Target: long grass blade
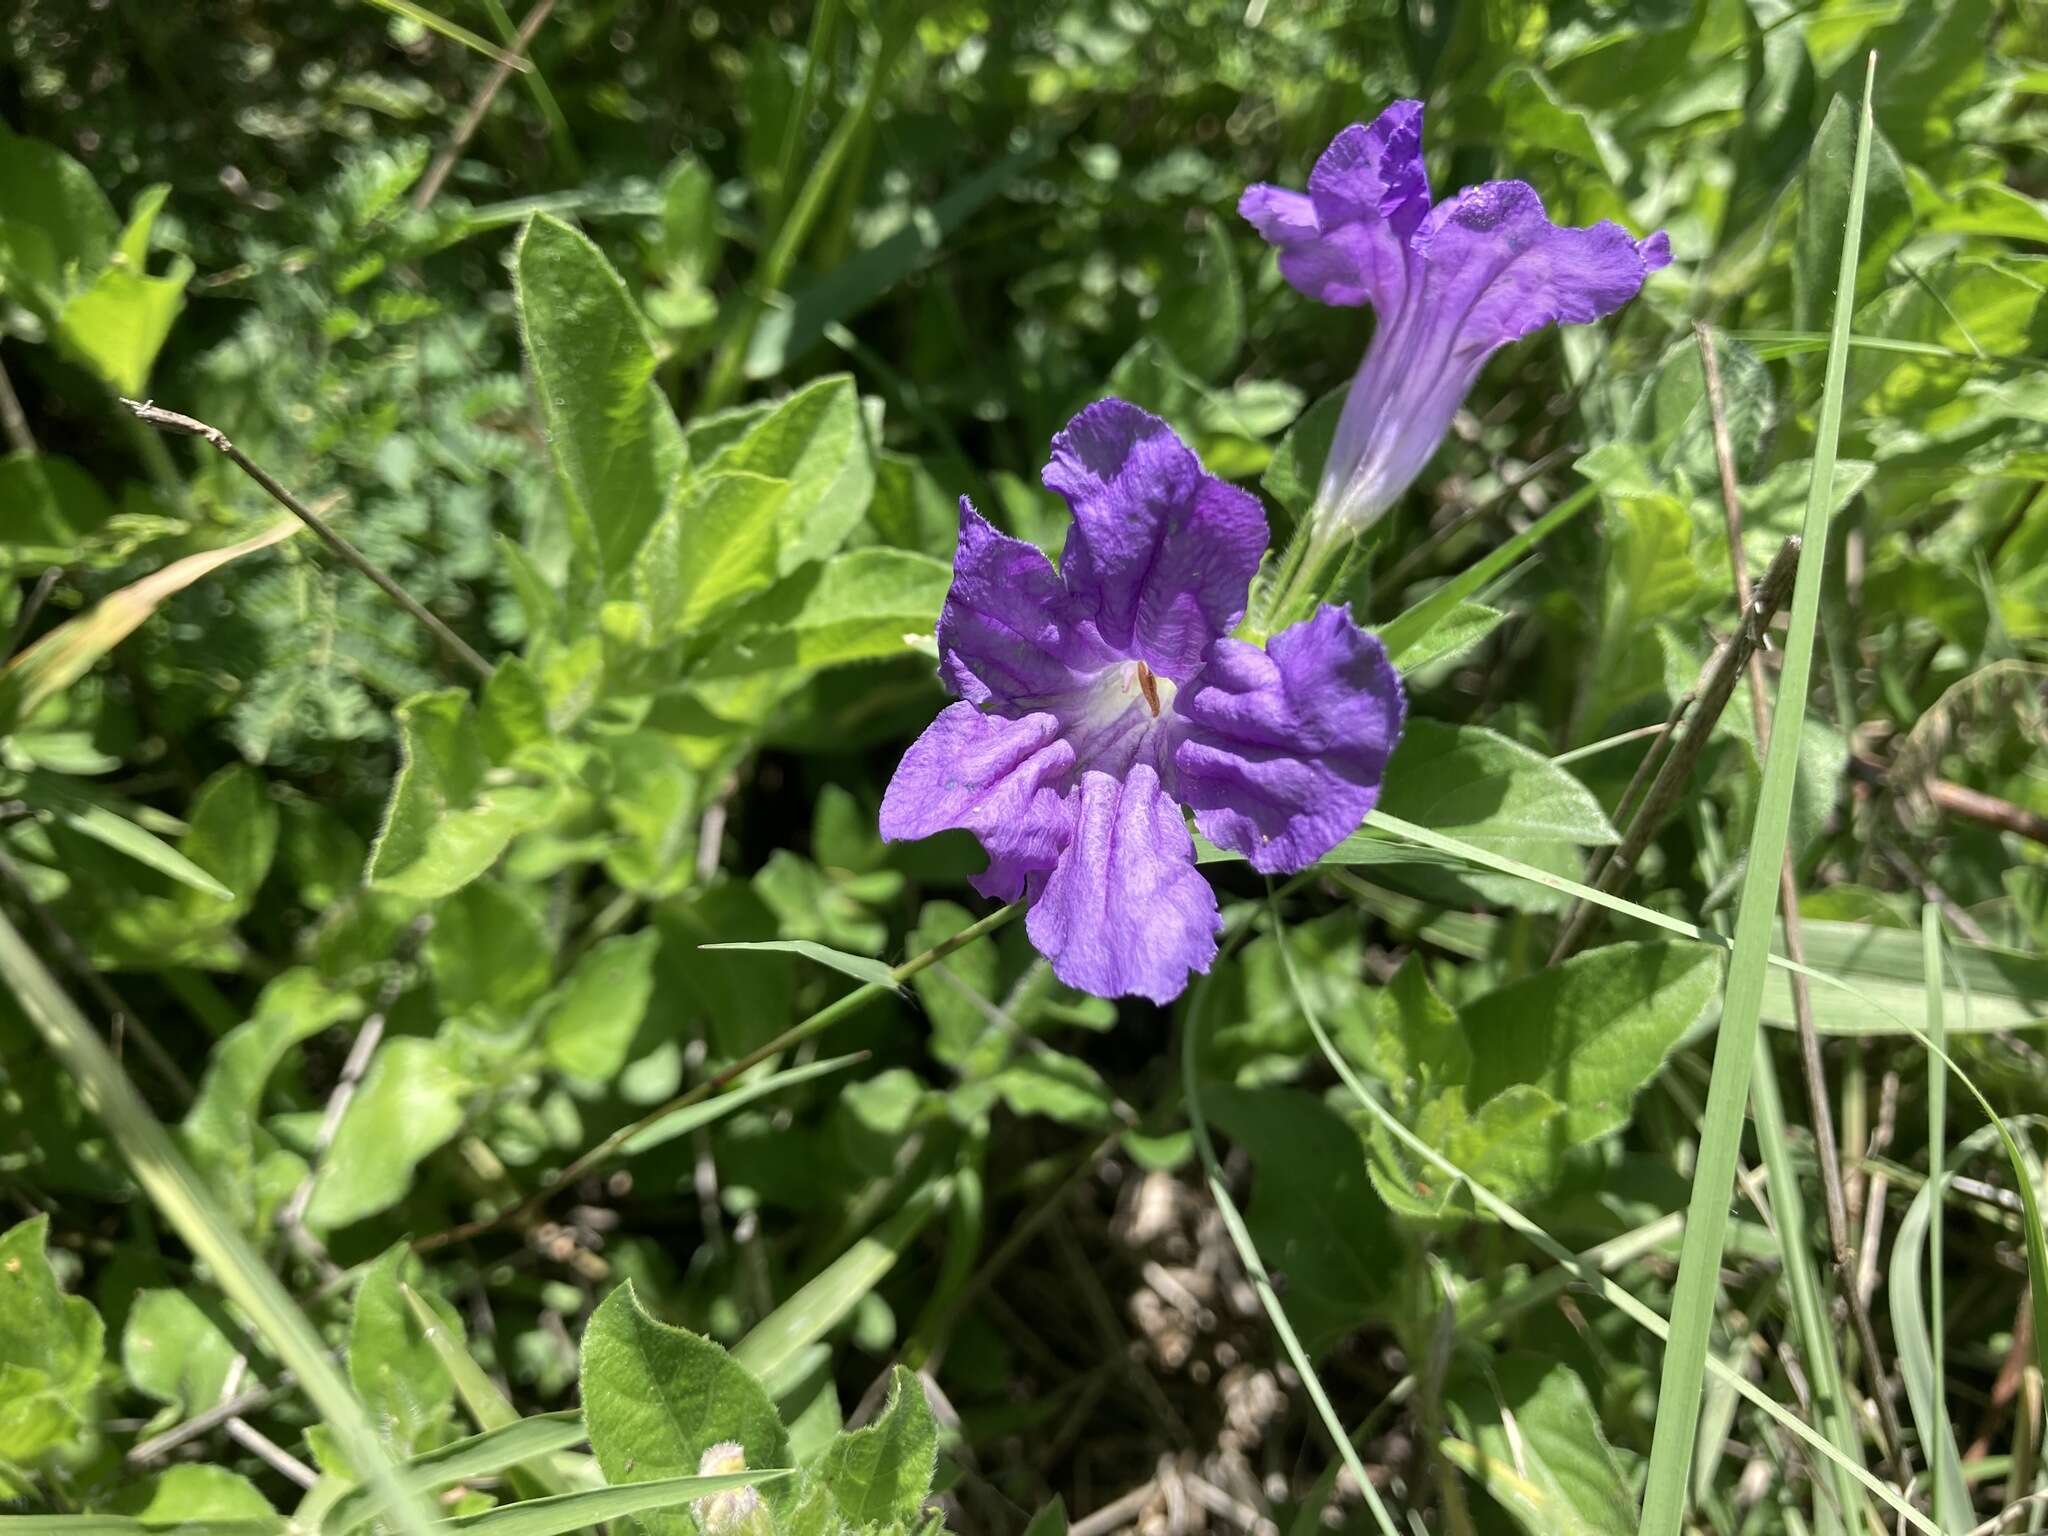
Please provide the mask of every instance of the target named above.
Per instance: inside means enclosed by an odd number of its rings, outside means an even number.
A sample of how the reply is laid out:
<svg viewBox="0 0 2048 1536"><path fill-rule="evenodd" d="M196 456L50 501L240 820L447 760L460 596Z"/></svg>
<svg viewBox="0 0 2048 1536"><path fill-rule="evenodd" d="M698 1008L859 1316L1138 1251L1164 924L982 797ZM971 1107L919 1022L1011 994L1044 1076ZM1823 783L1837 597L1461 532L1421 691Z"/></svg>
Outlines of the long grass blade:
<svg viewBox="0 0 2048 1536"><path fill-rule="evenodd" d="M1968 1497L1960 1478L1961 1462L1948 1418L1945 1391L1945 1305L1943 1273L1943 1224L1940 1218L1940 1199L1944 1184L1947 1076L1938 1059L1930 1055L1928 1066L1928 1190L1932 1191L1932 1216L1928 1225L1928 1273L1931 1424L1922 1424L1922 1443L1938 1446L1940 1456L1929 1455L1933 1507L1945 1526L1958 1519L1962 1530L1970 1523ZM1926 1028L1937 1052L1946 1053L1941 921L1938 907L1929 902L1922 911L1923 960L1926 980Z"/></svg>
<svg viewBox="0 0 2048 1536"><path fill-rule="evenodd" d="M205 1266L218 1288L245 1313L255 1331L293 1373L347 1456L382 1497L388 1516L411 1536L424 1536L432 1523L386 1453L365 1410L335 1366L319 1334L217 1202L209 1189L135 1090L117 1061L9 921L0 915L0 973L50 1050L78 1083L85 1103L103 1120L134 1177L164 1219Z"/></svg>
<svg viewBox="0 0 2048 1536"><path fill-rule="evenodd" d="M1930 1237L1941 1225L1939 1214L1945 1179L1937 1173L1918 1191L1899 1225L1891 1257L1887 1293L1901 1374L1927 1466L1933 1513L1945 1531L1957 1536L1974 1526L1959 1452L1947 1412L1939 1346L1939 1312L1928 1314L1923 1287L1923 1266L1930 1251ZM1958 1149L1959 1158L1990 1144L1997 1132L1988 1125L1965 1139ZM1934 1077L1943 1075L1930 1057Z"/></svg>
<svg viewBox="0 0 2048 1536"><path fill-rule="evenodd" d="M1679 1536L1689 1493L1688 1481L1736 1159L1739 1152L1797 773L1815 641L1845 387L1849 333L1870 157L1875 55L1869 61L1837 286L1832 343L1828 354L1803 532L1804 558L1797 574L1777 700L1777 722L1768 751L1749 845L1673 1306L1644 1497L1643 1536Z"/></svg>
<svg viewBox="0 0 2048 1536"><path fill-rule="evenodd" d="M655 1510L673 1508L719 1492L787 1477L787 1468L650 1480L519 1502L470 1516L439 1522L438 1533L470 1533L479 1536L551 1536Z"/></svg>
<svg viewBox="0 0 2048 1536"><path fill-rule="evenodd" d="M530 60L498 47L474 32L444 17L413 0L369 0L373 5L414 22L424 28L447 38L490 59L493 63L523 73L533 69Z"/></svg>

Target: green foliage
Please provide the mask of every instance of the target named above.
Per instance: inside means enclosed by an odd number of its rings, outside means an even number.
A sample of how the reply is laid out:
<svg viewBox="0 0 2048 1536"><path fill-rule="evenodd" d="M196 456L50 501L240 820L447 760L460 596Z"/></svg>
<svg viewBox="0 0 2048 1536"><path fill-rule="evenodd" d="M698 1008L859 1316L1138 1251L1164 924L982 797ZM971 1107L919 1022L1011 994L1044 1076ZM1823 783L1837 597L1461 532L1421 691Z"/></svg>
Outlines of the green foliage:
<svg viewBox="0 0 2048 1536"><path fill-rule="evenodd" d="M525 40L507 7L160 8L89 28L54 0L25 0L0 159L0 415L0 911L84 1010L135 1102L53 1042L47 994L0 991L0 1193L30 1218L0 1238L0 1490L29 1519L340 1535L427 1517L512 1536L613 1525L753 1536L1063 1528L1157 1479L1126 1523L1632 1532L1682 1213L1692 1191L1743 850L1784 815L1827 1092L1878 1259L1878 1366L1900 1377L1939 1525L1968 1530L2020 1498L2037 1450L1994 1417L1982 1461L1963 1461L2043 1242L2020 1131L1975 1185L1922 1183L2035 1110L2048 983L2041 685L2048 659L2048 307L2042 303L2048 32L2026 7L1926 3L1377 6L1103 3L555 8ZM1303 300L1234 207L1253 181L1299 187L1333 133L1399 95L1426 100L1432 186L1527 177L1557 220L1670 231L1675 264L1609 322L1540 332L1491 360L1436 459L1356 554L1342 594L1402 669L1410 715L1372 823L1281 888L1199 844L1224 925L1199 1016L1076 994L968 883L984 859L963 834L885 846L875 813L902 748L946 701L932 674L960 497L1057 558L1068 519L1038 479L1051 433L1111 392L1156 411L1265 507L1279 549L1308 511L1370 320ZM1809 1128L1757 1113L1769 1181L1738 1188L1716 1286L1707 1436L1660 1452L1702 1530L1839 1534L1890 1520L1860 1341L1832 1315ZM1752 576L1816 507L1831 520L1811 699L1777 698L1798 762L1770 793L1745 685L1606 918L1614 941L1550 966L1560 918L1630 821L1634 770L1739 617L1697 316L1710 327ZM490 661L483 687L214 447L141 430L111 397L149 395L210 422ZM232 1381L259 1396L244 1416L314 1487L220 1425L133 1462L137 1445L211 1410ZM1803 1122L1788 970L1759 980L1764 1055ZM1857 259L1840 285L1864 57L1880 54ZM1933 997L1971 1108L1948 1127L1913 1033ZM377 1452L435 1505L384 1512ZM1940 976L1913 930L1930 902L1952 926ZM1840 286L1842 383L1821 397ZM514 41L527 66L480 92Z"/></svg>

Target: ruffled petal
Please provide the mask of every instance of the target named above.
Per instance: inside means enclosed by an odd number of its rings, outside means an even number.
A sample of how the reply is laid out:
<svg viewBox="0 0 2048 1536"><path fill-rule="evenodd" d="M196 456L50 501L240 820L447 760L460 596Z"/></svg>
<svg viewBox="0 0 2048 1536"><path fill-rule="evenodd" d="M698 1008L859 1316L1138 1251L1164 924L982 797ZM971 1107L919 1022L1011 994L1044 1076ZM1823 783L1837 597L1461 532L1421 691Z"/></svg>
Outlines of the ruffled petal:
<svg viewBox="0 0 2048 1536"><path fill-rule="evenodd" d="M1409 280L1408 241L1429 211L1430 191L1421 151L1423 104L1404 100L1389 105L1371 125L1354 125L1339 133L1311 172L1307 197L1262 183L1245 191L1238 210L1268 242L1280 248L1281 273L1297 290L1318 301L1343 307L1370 303L1384 316L1401 303Z"/></svg>
<svg viewBox="0 0 2048 1536"><path fill-rule="evenodd" d="M974 703L1038 700L1076 688L1078 674L1097 669L1112 659L1083 627L1061 622L1066 590L1053 566L1036 546L998 532L961 497L960 532L951 584L937 628L941 678L954 693Z"/></svg>
<svg viewBox="0 0 2048 1536"><path fill-rule="evenodd" d="M904 755L884 795L878 825L886 841L908 841L958 827L974 833L991 857L991 868L977 881L987 894L1016 900L1031 873L1052 870L1069 835L1070 809L1059 786L1074 764L1073 748L1059 736L1059 723L1050 713L1036 713L1014 720L984 713L972 703L959 702L946 707Z"/></svg>
<svg viewBox="0 0 2048 1536"><path fill-rule="evenodd" d="M1535 189L1517 180L1472 186L1434 209L1415 235L1412 249L1425 268L1418 303L1456 330L1459 351L1485 353L1554 323L1587 323L1612 313L1638 294L1647 275L1669 261L1668 239L1658 233L1640 243L1611 221L1583 228L1553 225Z"/></svg>
<svg viewBox="0 0 2048 1536"><path fill-rule="evenodd" d="M1201 673L1179 693L1174 707L1185 723L1174 761L1179 793L1196 811L1197 826L1212 842L1244 855L1262 873L1292 872L1310 865L1356 829L1377 801L1385 766L1400 734L1405 712L1404 688L1379 639L1359 629L1344 608L1324 605L1313 616L1271 637L1265 650L1233 639L1218 641Z"/></svg>
<svg viewBox="0 0 2048 1536"><path fill-rule="evenodd" d="M1234 627L1244 612L1249 585L1267 543L1266 519L1255 497L1204 472L1198 459L1165 422L1122 400L1106 399L1084 409L1054 439L1043 482L1069 502L1075 521L1062 555L1061 571L1072 600L1071 614L1091 620L1102 642L1178 683L1193 674L1211 642Z"/></svg>
<svg viewBox="0 0 2048 1536"><path fill-rule="evenodd" d="M1206 971L1214 958L1221 924L1214 893L1193 864L1193 844L1181 812L1149 765L1138 764L1122 780L1102 772L1085 772L1077 795L1071 839L1029 911L1026 928L1034 946L1049 959L1058 979L1098 996L1141 995L1164 1005L1180 994L1192 973Z"/></svg>

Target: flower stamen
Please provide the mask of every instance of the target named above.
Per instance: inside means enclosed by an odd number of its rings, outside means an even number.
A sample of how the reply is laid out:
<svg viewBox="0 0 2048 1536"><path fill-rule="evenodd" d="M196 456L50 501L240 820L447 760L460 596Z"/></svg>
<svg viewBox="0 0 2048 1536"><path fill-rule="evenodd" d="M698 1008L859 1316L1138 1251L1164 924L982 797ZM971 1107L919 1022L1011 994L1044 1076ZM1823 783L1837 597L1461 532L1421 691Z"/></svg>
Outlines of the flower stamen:
<svg viewBox="0 0 2048 1536"><path fill-rule="evenodd" d="M1146 663L1141 660L1136 663L1136 681L1153 717L1157 718L1161 712L1161 700L1156 679Z"/></svg>

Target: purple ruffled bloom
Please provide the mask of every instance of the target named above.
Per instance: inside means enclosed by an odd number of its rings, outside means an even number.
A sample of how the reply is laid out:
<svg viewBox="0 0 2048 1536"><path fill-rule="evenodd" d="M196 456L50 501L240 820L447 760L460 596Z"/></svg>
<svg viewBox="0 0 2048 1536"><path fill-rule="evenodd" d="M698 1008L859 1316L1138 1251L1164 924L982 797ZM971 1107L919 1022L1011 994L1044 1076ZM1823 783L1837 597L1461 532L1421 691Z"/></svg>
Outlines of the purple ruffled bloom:
<svg viewBox="0 0 2048 1536"><path fill-rule="evenodd" d="M1484 182L1433 205L1422 157L1422 103L1406 99L1390 105L1372 124L1345 128L1318 159L1303 193L1261 183L1243 193L1238 210L1279 253L1280 272L1302 294L1333 306L1372 305L1379 322L1340 417L1318 496L1320 532L1327 541L1363 531L1390 507L1430 459L1486 360L1498 348L1554 323L1587 323L1612 313L1635 296L1649 273L1669 264L1669 241L1661 231L1639 242L1612 221L1579 228L1552 224L1535 189L1520 181Z"/></svg>
<svg viewBox="0 0 2048 1536"><path fill-rule="evenodd" d="M961 827L977 835L991 862L973 883L987 897L1031 901L1026 930L1063 982L1094 994L1170 1000L1213 961L1220 921L1215 895L1199 871L1181 805L1191 806L1203 835L1268 873L1303 869L1355 830L1373 804L1405 714L1404 689L1380 642L1331 605L1257 646L1231 638L1267 542L1267 522L1255 497L1213 476L1164 422L1119 399L1088 406L1055 438L1043 481L1067 500L1074 518L1057 570L1034 545L1000 534L963 498L953 582L937 625L941 681L957 696L907 752L884 796L879 828L893 842Z"/></svg>

